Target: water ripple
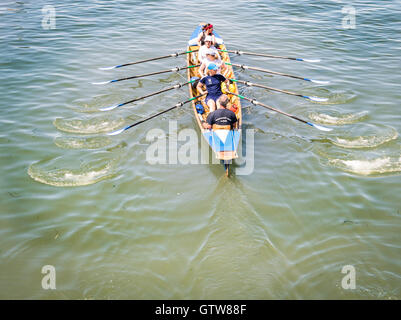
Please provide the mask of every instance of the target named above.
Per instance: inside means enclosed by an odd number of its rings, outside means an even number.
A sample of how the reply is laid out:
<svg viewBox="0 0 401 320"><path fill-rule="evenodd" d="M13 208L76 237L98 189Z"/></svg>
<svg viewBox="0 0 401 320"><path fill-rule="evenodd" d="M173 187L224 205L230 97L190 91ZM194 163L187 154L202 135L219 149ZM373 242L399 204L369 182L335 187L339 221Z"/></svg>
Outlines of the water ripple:
<svg viewBox="0 0 401 320"><path fill-rule="evenodd" d="M58 147L66 149L96 149L104 147L112 143L113 140L109 137L91 137L87 138L85 137L57 137L53 140Z"/></svg>
<svg viewBox="0 0 401 320"><path fill-rule="evenodd" d="M401 156L398 158L393 158L384 156L379 158L363 160L363 159L348 160L338 159L330 159L329 164L346 171L360 175L369 175L388 174L392 173L401 174Z"/></svg>
<svg viewBox="0 0 401 320"><path fill-rule="evenodd" d="M358 122L363 120L366 119L369 113L368 111L363 111L356 113L350 113L342 114L341 112L335 111L333 112L330 113L332 114L314 112L309 114L309 118L317 123L333 125L339 125L350 124Z"/></svg>
<svg viewBox="0 0 401 320"><path fill-rule="evenodd" d="M62 131L74 133L92 134L99 133L103 133L112 131L122 126L125 121L123 117L117 118L113 118L109 116L103 116L101 117L93 118L82 120L84 119L69 119L57 118L53 123L56 128Z"/></svg>
<svg viewBox="0 0 401 320"><path fill-rule="evenodd" d="M68 187L83 186L93 184L103 180L111 178L115 173L115 168L116 160L103 161L99 160L93 160L89 162L85 162L80 164L79 168L63 168L66 164L67 161L61 157L57 157L57 158L42 160L29 166L28 173L31 178L39 182L53 186L64 187Z"/></svg>

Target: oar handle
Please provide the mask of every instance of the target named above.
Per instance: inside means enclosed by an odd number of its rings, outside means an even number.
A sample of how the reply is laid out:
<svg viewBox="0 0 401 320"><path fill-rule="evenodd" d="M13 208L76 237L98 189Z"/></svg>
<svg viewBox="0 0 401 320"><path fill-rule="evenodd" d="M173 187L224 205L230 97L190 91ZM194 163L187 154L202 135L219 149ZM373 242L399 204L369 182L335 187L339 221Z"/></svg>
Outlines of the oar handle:
<svg viewBox="0 0 401 320"><path fill-rule="evenodd" d="M273 58L277 58L293 60L297 60L302 61L302 59L291 57L281 56L266 54L249 52L245 51L237 50L227 50L227 52L236 54L241 55L246 55L259 56Z"/></svg>
<svg viewBox="0 0 401 320"><path fill-rule="evenodd" d="M232 93L234 92L229 92L229 94L232 94L239 97L240 98L250 101L252 104L261 106L265 108L276 112L284 115L301 122L313 127L319 130L324 131L332 131L332 129L319 125L313 123L300 118L294 115L289 114L285 112L259 102L254 99L251 99L238 94Z"/></svg>
<svg viewBox="0 0 401 320"><path fill-rule="evenodd" d="M184 86L185 85L195 82L197 80L192 80L190 81L182 84L180 83L178 84L168 88L155 92L149 94L126 102L119 105L120 106L121 106L138 101L155 95L169 91L174 89L178 89Z"/></svg>
<svg viewBox="0 0 401 320"><path fill-rule="evenodd" d="M126 130L127 130L142 123L152 119L160 115L168 112L180 106L178 104L170 108L156 114L152 116L137 122L128 126L123 129Z"/></svg>
<svg viewBox="0 0 401 320"><path fill-rule="evenodd" d="M324 102L328 100L327 98L323 98L314 96L309 96L300 94L285 90L275 88L259 84L254 83L247 81L240 80L234 79L229 79L234 82L238 82L244 84L248 86L253 86L263 88L269 90L278 92L290 95L301 97L316 102Z"/></svg>
<svg viewBox="0 0 401 320"><path fill-rule="evenodd" d="M130 100L129 101L114 105L108 107L100 108L101 111L109 111L137 101L159 94L165 92L170 91L168 90L178 89L186 85L199 81L199 79L195 79L184 83L178 83L178 84L168 88L158 91L154 92L144 96Z"/></svg>
<svg viewBox="0 0 401 320"><path fill-rule="evenodd" d="M167 109L147 118L137 122L125 128L125 130L129 129L144 122L152 119L158 116L168 112L174 109L182 106L204 95L199 95L195 97L194 97L183 102L178 103L172 107Z"/></svg>
<svg viewBox="0 0 401 320"><path fill-rule="evenodd" d="M246 69L252 70L259 71L271 74L283 76L289 77L297 79L310 81L310 80L305 78L293 75L283 73L274 71L271 70L254 67L246 66L247 65L234 64L230 64L233 66L238 67L244 70L248 70Z"/></svg>
<svg viewBox="0 0 401 320"><path fill-rule="evenodd" d="M270 106L257 101L258 100L248 98L238 94L232 93L240 98L250 101L251 103L255 105L259 105L267 109L269 109L278 113L280 113L287 116L300 121L304 123L308 123L308 122L296 116L292 115L280 110Z"/></svg>
<svg viewBox="0 0 401 320"><path fill-rule="evenodd" d="M252 86L263 88L268 90L275 91L291 95L302 97L305 97L301 94L299 94L292 92L280 89L274 88L267 86L246 81L234 79L229 79L232 80L234 82L236 82L244 84L251 87Z"/></svg>
<svg viewBox="0 0 401 320"><path fill-rule="evenodd" d="M192 65L190 66L181 67L177 67L170 69L168 69L156 72L149 73L145 74L137 75L129 77L117 79L115 80L111 80L110 83L122 81L126 80L139 78L149 76L165 73L172 72L176 72L187 69L192 68L198 67L201 65Z"/></svg>
<svg viewBox="0 0 401 320"><path fill-rule="evenodd" d="M321 60L319 59L307 59L292 57L282 56L267 54L250 52L238 50L219 50L222 52L232 53L240 55L244 55L259 56L271 58L284 59L292 60L297 61L314 62L318 62Z"/></svg>
<svg viewBox="0 0 401 320"><path fill-rule="evenodd" d="M159 60L172 57L177 57L180 55L187 54L198 51L198 49L194 49L196 50L191 50L182 52L178 52L163 56L147 59L129 63L122 64L120 65L114 67L116 68L124 67L126 66L138 64L147 62Z"/></svg>
<svg viewBox="0 0 401 320"><path fill-rule="evenodd" d="M313 123L305 120L298 117L277 109L267 105L259 102L254 99L251 99L231 92L228 93L239 97L240 98L250 101L251 103L255 105L259 105L263 107L284 115L301 122L313 127L319 130L324 131L332 131L332 129L319 125Z"/></svg>
<svg viewBox="0 0 401 320"><path fill-rule="evenodd" d="M144 74L132 76L130 77L122 78L110 81L113 82L117 82L132 79L154 75L170 72L177 71L172 69L166 69L168 70L164 70L156 72ZM177 69L176 67L175 69Z"/></svg>
<svg viewBox="0 0 401 320"><path fill-rule="evenodd" d="M309 122L297 117L297 116L292 115L280 110L262 103L257 101L258 100L248 98L238 94L231 92L228 93L239 97L240 98L250 101L251 103L255 105L259 105L263 107L284 115L294 119L302 122L306 124L309 124Z"/></svg>
<svg viewBox="0 0 401 320"><path fill-rule="evenodd" d="M132 124L116 131L107 134L110 135L116 135L122 133L122 132L127 130L138 125L154 118L158 116L168 112L176 108L183 106L183 105L199 98L205 94L202 94L187 100L183 102L181 102L167 109L153 115L149 117Z"/></svg>
<svg viewBox="0 0 401 320"><path fill-rule="evenodd" d="M122 64L117 66L116 68L124 67L126 66L138 64L152 61L163 59L171 57L171 55L167 55L165 56L157 57L143 60L137 61L135 62Z"/></svg>

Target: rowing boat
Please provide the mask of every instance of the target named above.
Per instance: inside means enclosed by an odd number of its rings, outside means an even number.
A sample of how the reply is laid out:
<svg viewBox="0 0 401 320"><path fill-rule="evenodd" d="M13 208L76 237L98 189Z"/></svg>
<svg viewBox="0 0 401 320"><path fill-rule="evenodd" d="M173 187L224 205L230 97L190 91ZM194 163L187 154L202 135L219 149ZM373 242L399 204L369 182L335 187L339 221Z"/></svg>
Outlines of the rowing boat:
<svg viewBox="0 0 401 320"><path fill-rule="evenodd" d="M180 88L185 85L189 85L189 91L190 99L180 102L173 106L134 123L112 132L106 134L114 136L182 106L191 102L195 118L203 137L209 146L213 151L217 159L224 164L227 177L230 163L234 159L238 158L238 150L241 139L242 109L241 109L240 98L248 101L254 105L262 107L298 121L322 131L331 131L332 129L311 122L260 102L254 99L240 95L238 91L237 83L264 88L265 89L303 98L317 102L323 102L329 100L326 98L309 96L276 88L269 87L264 85L236 79L232 67L239 67L244 70L248 69L290 78L302 80L320 84L330 83L327 81L323 81L275 71L242 65L231 64L228 53L260 56L281 59L287 59L295 61L314 62L321 61L314 59L306 59L293 57L270 55L271 54L247 52L238 50L227 50L223 40L217 32L213 31L221 57L227 68L224 72L224 76L231 81L227 92L222 92L228 94L230 101L227 108L234 110L238 121L238 127L232 131L230 126L219 126L214 124L211 130L203 129L202 122L206 121L209 112L209 108L202 99L204 96L203 92L199 95L195 86L199 79L199 63L197 53L199 49L197 42L197 38L202 30L202 26L206 23L201 23L193 32L187 44L187 51L183 52L178 52L168 55L117 65L99 69L108 70L183 55L187 55L187 67L180 67L139 75L95 83L93 84L105 84L164 73L171 72L176 72L187 69L188 83L180 84L154 92L150 94L121 103L106 107L100 108L101 111L109 111L146 98L158 94L171 90Z"/></svg>
<svg viewBox="0 0 401 320"><path fill-rule="evenodd" d="M238 122L238 130L229 130L225 127L213 126L212 130L203 129L201 120L205 121L209 113L209 107L205 104L204 100L192 100L192 106L196 121L204 138L214 153L217 159L221 160L225 165L226 173L228 176L228 168L232 160L238 158L238 153L237 151L240 143L241 135L242 111L239 97L235 95L229 95L230 101L229 105L234 105L238 108L235 112ZM187 55L187 67L199 64L197 53L199 47L196 40L200 32L202 32L202 27L205 23L201 23L193 32L188 42L187 51L195 51ZM230 63L230 59L223 40L216 31L213 31L217 42L221 57L224 62ZM199 67L194 68L188 68L187 70L188 82L194 77L200 77L199 71ZM231 79L236 79L231 65L227 65L228 70L226 74L226 78ZM188 86L189 90L189 94L191 98L196 97L198 94L196 86ZM197 102L203 104L204 113L202 114L198 113L196 106ZM238 94L238 89L236 84L230 86L232 92Z"/></svg>

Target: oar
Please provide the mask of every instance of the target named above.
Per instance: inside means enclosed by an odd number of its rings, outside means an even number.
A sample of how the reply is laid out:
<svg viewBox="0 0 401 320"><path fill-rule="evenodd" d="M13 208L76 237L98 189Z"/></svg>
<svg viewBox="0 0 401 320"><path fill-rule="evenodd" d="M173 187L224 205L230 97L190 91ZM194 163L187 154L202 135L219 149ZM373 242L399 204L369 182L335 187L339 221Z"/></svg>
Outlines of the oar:
<svg viewBox="0 0 401 320"><path fill-rule="evenodd" d="M256 53L238 50L219 50L222 52L232 53L240 55L246 55L259 56L273 58L285 59L299 61L309 62L311 63L320 62L320 59L307 59L291 57L282 56L272 55L260 53Z"/></svg>
<svg viewBox="0 0 401 320"><path fill-rule="evenodd" d="M177 67L170 69L160 71L146 74L139 75L123 78L113 80L102 82L95 82L91 84L100 85L122 81L126 80L139 78L149 76L154 75L171 72L178 72L178 71L187 69L192 68L198 67L201 65L191 65L193 66L183 67Z"/></svg>
<svg viewBox="0 0 401 320"><path fill-rule="evenodd" d="M178 89L184 86L185 85L191 84L195 82L199 81L199 79L195 79L188 82L182 84L178 84L168 88L140 97L126 102L114 105L108 107L100 108L99 110L103 111L107 111L112 110L119 107L138 101L164 92L175 89Z"/></svg>
<svg viewBox="0 0 401 320"><path fill-rule="evenodd" d="M313 127L320 130L325 131L332 131L332 129L309 122L298 117L287 113L272 107L259 102L254 99L251 99L231 92L229 93L239 97L240 98L250 101L251 103L255 105L259 105L267 109L269 109L282 114L289 117L304 123Z"/></svg>
<svg viewBox="0 0 401 320"><path fill-rule="evenodd" d="M134 62L117 65L110 67L103 67L98 69L103 70L109 70L117 68L125 67L126 66L138 64L153 61L168 58L172 57L176 57L180 55L188 54L193 52L197 52L199 50L197 49L195 50L187 51L183 52L175 53L163 56L147 59Z"/></svg>
<svg viewBox="0 0 401 320"><path fill-rule="evenodd" d="M312 96L308 96L288 91L270 87L259 84L254 83L247 81L240 80L234 79L230 79L231 81L240 83L244 84L248 86L253 86L263 88L268 90L275 91L282 93L286 93L285 94L297 96L308 99L312 101L320 102L324 102L328 100L327 98L323 98Z"/></svg>
<svg viewBox="0 0 401 320"><path fill-rule="evenodd" d="M325 81L315 80L298 76L282 73L269 70L255 67L252 67L244 65L229 63L226 62L226 65L230 65L241 68L245 70L247 69L259 71L271 74L277 75L284 76L297 79L308 81L320 84L329 84L329 81Z"/></svg>
<svg viewBox="0 0 401 320"><path fill-rule="evenodd" d="M176 108L183 106L183 105L201 97L203 94L192 98L183 102L181 102L172 107L158 113L154 115L139 121L123 128L109 133L106 134L108 135L117 135L125 131L142 123L152 119L160 115L168 112Z"/></svg>

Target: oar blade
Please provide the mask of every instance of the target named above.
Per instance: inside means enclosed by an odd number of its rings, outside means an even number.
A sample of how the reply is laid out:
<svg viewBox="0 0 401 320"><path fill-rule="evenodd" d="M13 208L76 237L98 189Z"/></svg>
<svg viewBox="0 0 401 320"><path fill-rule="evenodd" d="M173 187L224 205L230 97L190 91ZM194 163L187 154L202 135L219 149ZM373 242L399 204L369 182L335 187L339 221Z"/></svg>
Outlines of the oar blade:
<svg viewBox="0 0 401 320"><path fill-rule="evenodd" d="M312 123L308 122L306 123L313 127L319 130L329 132L327 131L331 131L334 129L329 128L319 125Z"/></svg>
<svg viewBox="0 0 401 320"><path fill-rule="evenodd" d="M102 85L107 84L113 82L111 81L105 81L103 82L92 82L93 85Z"/></svg>
<svg viewBox="0 0 401 320"><path fill-rule="evenodd" d="M112 136L117 135L121 133L127 129L129 127L124 127L124 128L111 132L110 132L106 134Z"/></svg>
<svg viewBox="0 0 401 320"><path fill-rule="evenodd" d="M312 63L316 63L322 61L319 59L301 59L302 61Z"/></svg>
<svg viewBox="0 0 401 320"><path fill-rule="evenodd" d="M114 65L116 66L106 67L101 67L97 69L101 70L110 70L121 67L121 65Z"/></svg>
<svg viewBox="0 0 401 320"><path fill-rule="evenodd" d="M304 98L306 98L312 101L319 102L324 102L328 101L328 98L324 98L312 96L304 96Z"/></svg>
<svg viewBox="0 0 401 320"><path fill-rule="evenodd" d="M312 82L318 84L322 84L326 85L330 83L330 81L317 80L311 79L309 80Z"/></svg>
<svg viewBox="0 0 401 320"><path fill-rule="evenodd" d="M109 111L114 109L120 107L120 104L115 104L117 105L107 106L109 107L105 107L98 109L101 111Z"/></svg>

